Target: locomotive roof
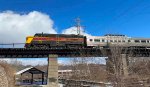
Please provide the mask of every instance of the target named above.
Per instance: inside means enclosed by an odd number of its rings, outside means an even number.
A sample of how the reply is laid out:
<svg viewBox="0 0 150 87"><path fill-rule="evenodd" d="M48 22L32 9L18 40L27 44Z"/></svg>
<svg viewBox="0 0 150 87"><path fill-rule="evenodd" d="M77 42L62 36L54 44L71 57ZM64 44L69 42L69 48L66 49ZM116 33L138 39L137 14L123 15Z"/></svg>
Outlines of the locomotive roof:
<svg viewBox="0 0 150 87"><path fill-rule="evenodd" d="M42 33L37 33L33 36L47 36L45 37L50 36L70 36L73 37L71 36L75 37L73 36L79 37L83 37L83 35L79 35L71 34L54 34Z"/></svg>

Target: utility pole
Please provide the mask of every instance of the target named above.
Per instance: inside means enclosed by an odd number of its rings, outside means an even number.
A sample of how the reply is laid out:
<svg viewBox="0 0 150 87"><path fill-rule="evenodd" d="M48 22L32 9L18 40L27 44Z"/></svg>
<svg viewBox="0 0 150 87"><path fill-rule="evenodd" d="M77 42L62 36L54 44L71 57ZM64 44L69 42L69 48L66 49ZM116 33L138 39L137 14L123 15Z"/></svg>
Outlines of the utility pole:
<svg viewBox="0 0 150 87"><path fill-rule="evenodd" d="M80 35L81 34L80 29L81 31L81 23L80 25L81 21L80 18L76 18L75 20L77 29L77 34Z"/></svg>

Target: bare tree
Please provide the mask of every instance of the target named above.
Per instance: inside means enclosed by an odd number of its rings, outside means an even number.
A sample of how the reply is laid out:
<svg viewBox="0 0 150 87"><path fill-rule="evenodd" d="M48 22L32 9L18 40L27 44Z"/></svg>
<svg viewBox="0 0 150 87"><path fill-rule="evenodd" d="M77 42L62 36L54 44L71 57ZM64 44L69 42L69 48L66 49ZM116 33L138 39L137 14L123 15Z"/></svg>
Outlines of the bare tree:
<svg viewBox="0 0 150 87"><path fill-rule="evenodd" d="M99 64L101 63L96 61L99 61L98 58L74 58L71 60L72 64L73 74L72 79L82 80L91 81L97 81L95 82L105 81L106 79L106 72L105 67L106 69L105 65L101 64Z"/></svg>
<svg viewBox="0 0 150 87"><path fill-rule="evenodd" d="M108 80L112 82L113 82L116 87L129 87L127 86L136 87L143 87L147 86L148 82L150 78L149 79L150 75L150 69L149 64L150 66L149 58L143 57L144 58L136 57L130 57L131 54L132 56L132 52L129 52L132 49L129 49L126 47L121 46L117 45L112 45L114 46L109 46L110 50L109 56L107 53L108 57L107 62ZM126 57L126 61L125 61L127 65L126 67L124 65L124 63L123 54L124 54L128 57ZM127 72L128 72L128 76L125 76L125 72L124 67L125 68L126 68ZM128 54L126 54L127 49L128 50ZM126 52L124 53L122 52Z"/></svg>

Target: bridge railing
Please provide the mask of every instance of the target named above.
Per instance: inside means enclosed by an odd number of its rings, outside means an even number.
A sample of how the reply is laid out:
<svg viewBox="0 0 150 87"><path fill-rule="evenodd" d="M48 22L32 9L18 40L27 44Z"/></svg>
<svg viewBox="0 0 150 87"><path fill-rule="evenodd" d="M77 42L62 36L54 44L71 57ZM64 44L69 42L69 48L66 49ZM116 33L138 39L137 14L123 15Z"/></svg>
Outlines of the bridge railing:
<svg viewBox="0 0 150 87"><path fill-rule="evenodd" d="M24 48L25 44L26 43L0 43L0 48Z"/></svg>

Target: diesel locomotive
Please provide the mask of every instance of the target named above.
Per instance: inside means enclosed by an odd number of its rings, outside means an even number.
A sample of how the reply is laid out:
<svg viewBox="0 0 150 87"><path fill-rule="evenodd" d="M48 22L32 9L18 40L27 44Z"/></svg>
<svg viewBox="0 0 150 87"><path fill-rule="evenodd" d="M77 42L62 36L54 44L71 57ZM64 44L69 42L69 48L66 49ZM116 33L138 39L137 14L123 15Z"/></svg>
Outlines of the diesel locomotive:
<svg viewBox="0 0 150 87"><path fill-rule="evenodd" d="M26 37L26 41L25 48L55 48L59 47L60 49L60 47L65 48L83 48L87 46L86 38L87 37L82 35L66 34L48 34L42 33L38 33L33 36L30 36Z"/></svg>

